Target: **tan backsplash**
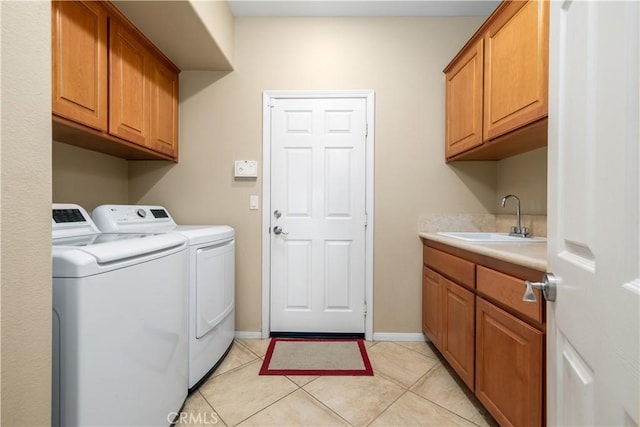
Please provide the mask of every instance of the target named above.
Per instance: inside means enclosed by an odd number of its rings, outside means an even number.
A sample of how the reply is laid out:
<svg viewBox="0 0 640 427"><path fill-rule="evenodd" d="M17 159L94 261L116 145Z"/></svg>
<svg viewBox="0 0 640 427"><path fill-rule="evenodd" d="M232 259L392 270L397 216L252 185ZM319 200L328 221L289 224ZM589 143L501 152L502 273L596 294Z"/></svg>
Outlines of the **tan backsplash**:
<svg viewBox="0 0 640 427"><path fill-rule="evenodd" d="M419 232L434 233L441 231L487 232L509 232L511 227L516 224L516 219L515 215L473 214L425 214L420 216ZM522 215L521 220L523 226L529 228L532 235L539 237L547 237L547 217L543 215Z"/></svg>
<svg viewBox="0 0 640 427"><path fill-rule="evenodd" d="M496 231L496 215L492 214L426 214L420 216L420 232L433 233L441 231L485 232Z"/></svg>

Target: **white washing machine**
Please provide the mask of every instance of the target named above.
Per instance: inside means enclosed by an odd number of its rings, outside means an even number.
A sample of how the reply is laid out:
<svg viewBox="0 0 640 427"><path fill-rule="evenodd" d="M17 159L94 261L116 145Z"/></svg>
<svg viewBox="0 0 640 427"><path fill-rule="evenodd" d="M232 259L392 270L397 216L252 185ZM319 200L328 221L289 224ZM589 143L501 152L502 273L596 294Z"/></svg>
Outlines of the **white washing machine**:
<svg viewBox="0 0 640 427"><path fill-rule="evenodd" d="M235 335L235 245L233 228L225 225L177 225L167 210L161 206L121 205L103 205L96 208L92 214L93 219L100 230L104 232L177 232L187 238L189 247L189 388L193 390L215 369L230 347Z"/></svg>
<svg viewBox="0 0 640 427"><path fill-rule="evenodd" d="M187 286L188 256L186 240L181 234L101 234L84 209L74 204L53 204L53 234L52 262L53 272L53 339L52 424L58 426L158 426L171 424L171 416L181 409L187 394Z"/></svg>

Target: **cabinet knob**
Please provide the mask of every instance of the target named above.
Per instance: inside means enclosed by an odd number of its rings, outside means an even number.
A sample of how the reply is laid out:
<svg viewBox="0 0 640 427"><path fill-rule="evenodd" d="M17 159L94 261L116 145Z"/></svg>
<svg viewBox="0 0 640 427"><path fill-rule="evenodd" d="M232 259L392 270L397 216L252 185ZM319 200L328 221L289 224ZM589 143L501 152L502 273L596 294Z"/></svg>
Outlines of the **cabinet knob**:
<svg viewBox="0 0 640 427"><path fill-rule="evenodd" d="M550 302L554 302L556 299L556 294L557 286L559 283L559 279L555 277L554 273L545 273L543 282L535 282L525 281L525 292L523 296L522 300L526 302L536 302L537 300L534 291L533 293L533 288L541 290L545 299Z"/></svg>

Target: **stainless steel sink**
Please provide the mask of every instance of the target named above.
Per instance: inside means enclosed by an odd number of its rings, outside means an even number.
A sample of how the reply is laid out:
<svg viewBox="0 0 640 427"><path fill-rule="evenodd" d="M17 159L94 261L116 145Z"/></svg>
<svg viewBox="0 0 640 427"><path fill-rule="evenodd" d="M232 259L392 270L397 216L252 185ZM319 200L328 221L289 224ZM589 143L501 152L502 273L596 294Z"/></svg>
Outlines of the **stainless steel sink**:
<svg viewBox="0 0 640 427"><path fill-rule="evenodd" d="M546 242L546 238L538 237L529 237L525 238L523 237L511 236L506 233L480 232L438 232L437 234L470 242L481 243L542 243Z"/></svg>

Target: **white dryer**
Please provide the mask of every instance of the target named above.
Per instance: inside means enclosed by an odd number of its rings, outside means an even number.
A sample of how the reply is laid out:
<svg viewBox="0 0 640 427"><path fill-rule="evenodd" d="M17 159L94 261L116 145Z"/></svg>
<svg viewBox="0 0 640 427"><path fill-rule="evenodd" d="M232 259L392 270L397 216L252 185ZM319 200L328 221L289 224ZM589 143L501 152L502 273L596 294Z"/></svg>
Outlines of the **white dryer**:
<svg viewBox="0 0 640 427"><path fill-rule="evenodd" d="M155 426L172 424L172 417L182 406L187 394L187 282L188 257L186 239L181 234L101 234L85 210L78 205L54 203L52 212L53 244L52 253L53 281L53 341L52 424L62 426Z"/></svg>
<svg viewBox="0 0 640 427"><path fill-rule="evenodd" d="M189 351L189 389L192 390L205 380L221 361L232 344L235 334L235 245L233 228L225 225L177 225L167 210L161 206L123 205L103 205L96 208L92 214L93 219L100 230L106 232L176 232L187 238L189 247Z"/></svg>

